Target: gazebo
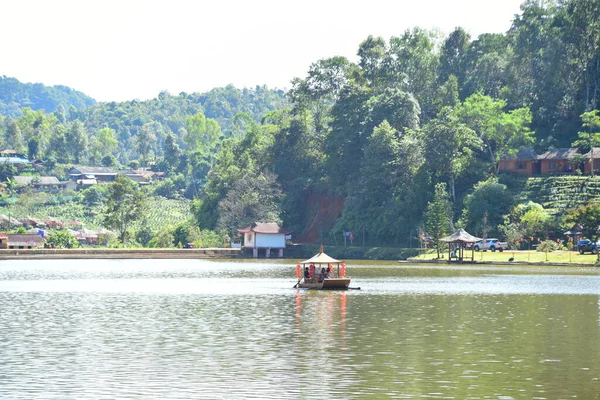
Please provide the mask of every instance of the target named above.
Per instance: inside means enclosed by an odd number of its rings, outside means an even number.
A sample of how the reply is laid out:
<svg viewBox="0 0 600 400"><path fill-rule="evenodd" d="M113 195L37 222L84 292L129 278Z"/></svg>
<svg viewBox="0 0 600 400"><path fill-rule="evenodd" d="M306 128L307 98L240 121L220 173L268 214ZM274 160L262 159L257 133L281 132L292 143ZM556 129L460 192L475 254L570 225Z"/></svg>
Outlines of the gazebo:
<svg viewBox="0 0 600 400"><path fill-rule="evenodd" d="M451 235L446 237L439 240L454 245L449 247L449 263L452 259L452 248L455 252L455 257L458 262L462 262L464 258L464 250L467 244L474 244L474 243L482 240L481 238L475 237L470 234L463 229L459 229ZM472 255L471 262L474 262L474 246L471 247Z"/></svg>

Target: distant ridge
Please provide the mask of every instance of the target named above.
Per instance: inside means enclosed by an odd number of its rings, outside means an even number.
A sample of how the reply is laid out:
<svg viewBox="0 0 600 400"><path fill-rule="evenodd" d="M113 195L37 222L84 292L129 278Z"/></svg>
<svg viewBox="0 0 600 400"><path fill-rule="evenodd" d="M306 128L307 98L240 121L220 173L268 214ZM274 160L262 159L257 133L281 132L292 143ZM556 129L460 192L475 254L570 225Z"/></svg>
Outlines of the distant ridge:
<svg viewBox="0 0 600 400"><path fill-rule="evenodd" d="M13 77L0 76L0 115L15 117L21 116L23 107L29 107L36 111L42 109L48 113L54 112L61 104L67 112L72 107L80 110L92 105L96 104L96 100L78 91L62 85L49 86L39 83L23 83Z"/></svg>

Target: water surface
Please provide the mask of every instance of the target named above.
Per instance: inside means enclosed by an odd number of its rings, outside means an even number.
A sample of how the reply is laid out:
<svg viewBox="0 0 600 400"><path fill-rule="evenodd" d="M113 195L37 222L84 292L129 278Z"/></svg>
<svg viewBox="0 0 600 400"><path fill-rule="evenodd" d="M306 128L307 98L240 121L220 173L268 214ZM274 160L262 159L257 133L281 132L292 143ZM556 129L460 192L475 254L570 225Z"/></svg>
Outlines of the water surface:
<svg viewBox="0 0 600 400"><path fill-rule="evenodd" d="M392 398L517 399L600 398L600 275L596 268L564 267L416 266L394 263L349 262L348 271L359 290L323 292L292 289L296 263L284 260L224 261L196 260L50 260L46 261L0 261L0 399L189 399L288 398L325 399Z"/></svg>

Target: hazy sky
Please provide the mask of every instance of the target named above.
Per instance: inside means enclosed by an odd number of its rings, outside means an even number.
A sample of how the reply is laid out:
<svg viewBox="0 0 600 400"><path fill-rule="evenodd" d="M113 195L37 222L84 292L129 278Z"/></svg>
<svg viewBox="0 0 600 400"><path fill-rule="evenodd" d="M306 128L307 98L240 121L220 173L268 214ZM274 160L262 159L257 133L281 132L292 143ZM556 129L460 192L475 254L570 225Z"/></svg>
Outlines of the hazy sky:
<svg viewBox="0 0 600 400"><path fill-rule="evenodd" d="M5 0L1 3L2 16L0 24L0 74L16 78L23 82L39 82L49 85L62 84L83 92L99 101L117 101L154 98L162 89L174 94L182 92L201 92L230 83L240 88L266 84L270 87L288 88L293 77L304 77L310 64L320 59L340 55L355 61L358 46L369 34L384 37L399 36L407 29L417 26L428 29L436 28L447 34L460 25L474 37L482 33L507 31L515 14L519 13L522 0L371 0L367 1L317 0L290 1L258 0L72 0Z"/></svg>

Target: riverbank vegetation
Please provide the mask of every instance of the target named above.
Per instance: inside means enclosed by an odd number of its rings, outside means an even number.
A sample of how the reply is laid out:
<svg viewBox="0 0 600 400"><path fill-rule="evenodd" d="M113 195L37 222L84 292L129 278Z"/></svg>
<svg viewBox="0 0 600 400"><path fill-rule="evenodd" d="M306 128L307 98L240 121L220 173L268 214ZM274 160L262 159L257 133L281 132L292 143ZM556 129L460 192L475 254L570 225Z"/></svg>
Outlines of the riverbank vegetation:
<svg viewBox="0 0 600 400"><path fill-rule="evenodd" d="M313 62L305 76L295 78L288 93L263 87L253 89L219 88L204 94L160 94L154 100L64 106L43 110L24 108L0 118L2 146L27 155L30 160L41 160L40 173L56 172L57 165L82 164L126 168L146 168L165 173L165 179L142 191L148 199L163 198L188 201L192 204L184 225L187 240L203 235L230 236L254 221L269 220L294 230L294 242L341 244L349 231L360 246L413 247L434 228L437 238L461 226L474 235L505 238L517 244L524 238L558 238L577 221L565 218L571 208L581 205L554 197L552 189L547 200L540 200L531 183L499 174L499 160L529 146L541 152L551 147L600 145L600 36L600 4L583 0L545 2L526 0L508 32L471 36L461 27L446 35L414 27L388 39L370 36L358 45L356 61L334 56ZM173 219L149 234L147 226L133 222L118 235L126 242L147 245L151 243L183 243L174 239ZM574 173L581 190L597 182ZM100 204L85 211L99 215L106 212L106 204ZM570 193L587 203L595 197ZM161 210L170 219L170 210Z"/></svg>

